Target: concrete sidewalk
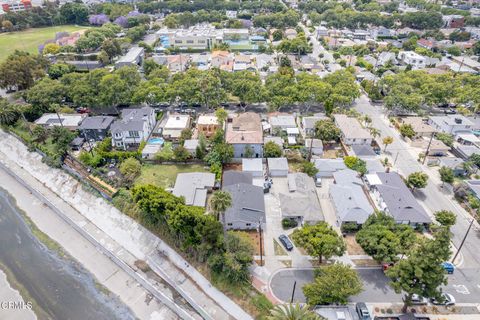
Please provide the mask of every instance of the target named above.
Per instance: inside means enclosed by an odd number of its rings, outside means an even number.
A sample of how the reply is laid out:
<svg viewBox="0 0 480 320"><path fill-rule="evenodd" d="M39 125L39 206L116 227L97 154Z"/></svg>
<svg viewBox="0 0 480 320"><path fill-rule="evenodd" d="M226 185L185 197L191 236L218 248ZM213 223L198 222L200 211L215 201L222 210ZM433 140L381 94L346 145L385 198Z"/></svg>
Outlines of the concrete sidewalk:
<svg viewBox="0 0 480 320"><path fill-rule="evenodd" d="M26 146L12 136L0 131L0 138L3 142L0 146L0 159L17 171L21 170L31 176L26 181L34 179L40 182L65 202L62 207L69 206L81 214L81 219L75 222L82 227L92 223L119 246L117 253L121 258L130 255L139 260L158 260L158 250L162 251L168 259L163 259L162 264L158 263L154 266L159 267L180 292L187 293L189 297L204 309L212 319L250 319L252 317L221 292L212 286L196 269L192 267L176 252L161 240L135 221L119 211L104 200L84 190L82 185L72 177L60 170L50 168L41 162L41 156L35 153L28 152ZM109 244L108 239L99 236L99 242ZM127 259L126 263L132 263L131 259ZM62 206L61 202L54 205Z"/></svg>

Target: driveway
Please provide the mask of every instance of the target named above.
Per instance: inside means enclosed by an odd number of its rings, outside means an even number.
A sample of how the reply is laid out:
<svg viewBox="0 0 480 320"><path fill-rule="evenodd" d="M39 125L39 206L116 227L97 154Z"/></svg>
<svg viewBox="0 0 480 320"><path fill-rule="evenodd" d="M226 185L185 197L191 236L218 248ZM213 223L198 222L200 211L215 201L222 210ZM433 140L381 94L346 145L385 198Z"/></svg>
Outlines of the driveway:
<svg viewBox="0 0 480 320"><path fill-rule="evenodd" d="M279 197L279 193L288 194L288 183L286 177L272 177L273 184L270 193L265 195L266 217L265 246L266 250L265 254L266 258L266 267L272 273L280 268L284 268L288 266L280 261L288 261L287 264L291 261L291 267L312 267L308 256L304 256L296 247L291 251L283 250L289 258L285 259L285 256L275 256L274 249L274 240L280 244L278 237L283 234L290 235L295 229L284 230L282 226L282 219L280 202Z"/></svg>
<svg viewBox="0 0 480 320"><path fill-rule="evenodd" d="M329 194L330 185L334 182L332 178L322 178L322 186L316 188L317 194L325 221L335 230L341 235L340 229L337 224L337 219L335 210L331 200Z"/></svg>

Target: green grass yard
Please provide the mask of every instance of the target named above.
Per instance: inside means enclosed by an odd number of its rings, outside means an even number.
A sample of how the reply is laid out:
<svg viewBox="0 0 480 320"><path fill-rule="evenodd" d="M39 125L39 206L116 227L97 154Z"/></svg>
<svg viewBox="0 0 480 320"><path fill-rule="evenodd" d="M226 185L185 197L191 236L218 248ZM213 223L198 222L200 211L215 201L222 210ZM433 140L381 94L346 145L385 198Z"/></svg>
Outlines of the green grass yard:
<svg viewBox="0 0 480 320"><path fill-rule="evenodd" d="M16 50L26 51L32 53L38 53L38 46L42 44L47 40L54 39L56 32L74 32L84 30L92 27L84 26L65 25L63 26L59 26L40 28L34 28L16 32L4 33L0 34L0 62L5 60L8 56Z"/></svg>
<svg viewBox="0 0 480 320"><path fill-rule="evenodd" d="M137 179L134 184L150 184L165 188L173 187L175 183L178 173L191 172L210 172L204 165L194 164L188 164L186 165L182 164L174 165L160 164L158 165L146 164L142 166L141 175Z"/></svg>

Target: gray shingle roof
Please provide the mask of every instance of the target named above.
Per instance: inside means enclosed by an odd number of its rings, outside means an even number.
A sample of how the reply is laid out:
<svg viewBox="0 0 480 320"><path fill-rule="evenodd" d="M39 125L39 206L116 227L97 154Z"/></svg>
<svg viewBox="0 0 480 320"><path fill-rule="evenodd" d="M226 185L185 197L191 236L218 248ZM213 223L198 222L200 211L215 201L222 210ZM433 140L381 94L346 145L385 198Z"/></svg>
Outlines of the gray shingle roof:
<svg viewBox="0 0 480 320"><path fill-rule="evenodd" d="M222 187L223 190L229 192L232 197L232 205L225 213L225 217L226 223L238 222L257 223L260 221L265 223L265 208L263 188L244 183L238 183Z"/></svg>
<svg viewBox="0 0 480 320"><path fill-rule="evenodd" d="M140 108L130 108L121 110L122 120L116 120L111 126L111 131L113 135L118 132L131 131L143 131L144 126L144 122L143 118L146 117L153 112L153 109L149 107L144 107Z"/></svg>
<svg viewBox="0 0 480 320"><path fill-rule="evenodd" d="M91 116L93 117L88 117L84 119L79 128L81 130L105 130L109 128L109 127L115 119L114 117L110 116Z"/></svg>
<svg viewBox="0 0 480 320"><path fill-rule="evenodd" d="M370 204L362 188L363 183L356 172L350 169L346 169L334 173L335 184L330 186L330 196L337 212L338 220L342 222L355 222L362 225L374 210Z"/></svg>
<svg viewBox="0 0 480 320"><path fill-rule="evenodd" d="M392 172L388 173L376 173L382 183L376 186L383 200L387 206L390 214L397 221L408 221L411 223L431 223L431 220L427 213L416 200L411 192L397 173Z"/></svg>
<svg viewBox="0 0 480 320"><path fill-rule="evenodd" d="M286 194L280 193L279 196L282 214L282 216L289 217L303 217L303 221L311 222L324 221L324 219L316 192L315 184L313 178L303 173L291 173L287 177L290 193Z"/></svg>
<svg viewBox="0 0 480 320"><path fill-rule="evenodd" d="M248 172L232 171L225 171L223 174L223 187L227 186L240 183L253 184L253 178L252 173Z"/></svg>
<svg viewBox="0 0 480 320"><path fill-rule="evenodd" d="M193 173L179 173L177 177L173 191L174 196L184 196L186 205L190 205L204 207L206 206L207 189L213 187L215 182L215 175L211 173L191 172Z"/></svg>

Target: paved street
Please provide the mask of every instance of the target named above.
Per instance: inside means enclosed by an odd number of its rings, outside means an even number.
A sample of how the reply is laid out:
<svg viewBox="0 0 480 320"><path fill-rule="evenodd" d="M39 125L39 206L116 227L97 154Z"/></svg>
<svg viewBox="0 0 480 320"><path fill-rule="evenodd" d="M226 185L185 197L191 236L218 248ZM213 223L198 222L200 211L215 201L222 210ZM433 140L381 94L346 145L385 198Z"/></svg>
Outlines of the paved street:
<svg viewBox="0 0 480 320"><path fill-rule="evenodd" d="M378 268L359 268L357 271L363 280L364 290L358 295L351 298L351 302L381 303L387 301L391 303L402 302L402 296L395 293L388 283L389 279L384 274L382 270ZM271 279L270 286L273 293L277 298L283 301L290 301L292 293L294 280L296 280L297 284L294 297L294 301L305 302L305 296L303 295L302 286L313 281L313 269L286 269L275 273ZM480 300L480 270L463 270L457 269L454 274L448 276L449 283L444 289L445 292L450 293L456 298L457 303L478 303Z"/></svg>
<svg viewBox="0 0 480 320"><path fill-rule="evenodd" d="M380 106L375 106L371 104L366 96L362 96L355 102L355 109L362 113L367 114L372 118L372 126L380 130L382 137L389 136L394 137L394 142L386 148L388 153L395 161L394 170L398 170L400 174L406 176L412 172L421 171L426 172L430 177L427 187L422 190L417 191L415 195L428 212L433 213L440 210L449 210L457 214L457 223L452 228L453 237L452 241L457 248L460 244L471 220L471 218L468 214L453 198L452 194L445 194L443 189L440 187L441 183L435 169L432 169L419 163L416 156L406 142L402 140L397 130L390 126L388 120L383 114ZM463 258L461 268L479 268L480 264L480 253L478 249L480 245L480 232L477 226L473 227L461 251Z"/></svg>

